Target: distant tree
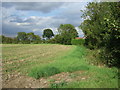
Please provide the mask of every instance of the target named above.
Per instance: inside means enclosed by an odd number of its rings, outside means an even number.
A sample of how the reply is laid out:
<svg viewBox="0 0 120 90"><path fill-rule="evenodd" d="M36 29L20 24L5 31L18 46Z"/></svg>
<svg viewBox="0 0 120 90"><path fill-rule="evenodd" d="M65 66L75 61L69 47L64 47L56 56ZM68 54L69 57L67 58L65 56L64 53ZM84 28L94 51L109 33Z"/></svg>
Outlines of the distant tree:
<svg viewBox="0 0 120 90"><path fill-rule="evenodd" d="M63 34L62 35L70 33L68 34L70 34L71 38L74 38L78 36L78 33L74 26L70 24L61 24L58 29L59 34Z"/></svg>
<svg viewBox="0 0 120 90"><path fill-rule="evenodd" d="M34 35L34 43L37 44L42 42L42 41L39 35Z"/></svg>
<svg viewBox="0 0 120 90"><path fill-rule="evenodd" d="M27 34L24 32L18 32L17 38L19 42L24 43L26 43L27 39L28 41Z"/></svg>
<svg viewBox="0 0 120 90"><path fill-rule="evenodd" d="M1 37L0 35L1 41L4 45L4 43L7 44L8 43L9 44L13 42L13 38L7 37L6 37L3 35L1 35Z"/></svg>
<svg viewBox="0 0 120 90"><path fill-rule="evenodd" d="M63 40L61 39L63 39L61 35L57 34L59 35L55 35L54 40L55 38L55 43L59 43L63 44Z"/></svg>
<svg viewBox="0 0 120 90"><path fill-rule="evenodd" d="M3 35L0 36L1 43L4 43L5 41L5 36Z"/></svg>
<svg viewBox="0 0 120 90"><path fill-rule="evenodd" d="M78 33L74 26L70 24L63 24L65 25L61 24L58 29L59 35L59 39L61 39L61 44L71 44L71 40L75 38L76 37L78 37ZM58 37L57 35L56 39Z"/></svg>
<svg viewBox="0 0 120 90"><path fill-rule="evenodd" d="M45 37L49 39L53 36L54 36L53 31L50 29L45 29L43 32L43 36L45 39Z"/></svg>
<svg viewBox="0 0 120 90"><path fill-rule="evenodd" d="M19 43L20 44L21 43L26 44L33 43L37 44L42 42L40 36L38 35L34 35L34 33L30 32L31 33L19 32L18 33L17 37L12 38L10 37L6 37L3 35L0 36L0 40L1 42L0 43L7 43L5 44L9 43L13 43L15 44Z"/></svg>
<svg viewBox="0 0 120 90"><path fill-rule="evenodd" d="M14 37L12 43L17 44L18 42L18 41L17 37Z"/></svg>
<svg viewBox="0 0 120 90"><path fill-rule="evenodd" d="M30 43L31 43L35 40L35 36L33 32L29 32L31 33L27 33L27 38Z"/></svg>

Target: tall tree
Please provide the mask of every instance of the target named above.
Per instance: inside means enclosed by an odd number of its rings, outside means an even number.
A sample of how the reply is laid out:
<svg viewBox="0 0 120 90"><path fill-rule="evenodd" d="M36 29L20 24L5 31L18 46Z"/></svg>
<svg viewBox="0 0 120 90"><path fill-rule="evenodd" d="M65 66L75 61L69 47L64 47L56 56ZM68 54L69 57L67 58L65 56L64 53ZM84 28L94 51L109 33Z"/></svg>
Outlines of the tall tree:
<svg viewBox="0 0 120 90"><path fill-rule="evenodd" d="M1 38L1 42L3 43L10 44L8 43L13 43L13 41L14 39L10 37L6 37L3 35L1 35L0 38Z"/></svg>
<svg viewBox="0 0 120 90"><path fill-rule="evenodd" d="M27 38L30 42L30 43L34 41L35 40L35 36L33 32L29 32L31 33L27 33Z"/></svg>
<svg viewBox="0 0 120 90"><path fill-rule="evenodd" d="M41 43L41 39L39 35L34 35L34 43L36 44Z"/></svg>
<svg viewBox="0 0 120 90"><path fill-rule="evenodd" d="M54 36L53 31L50 29L45 29L43 32L43 36L45 39L45 37L49 39L53 36Z"/></svg>
<svg viewBox="0 0 120 90"><path fill-rule="evenodd" d="M27 39L27 34L24 32L18 32L18 33L17 37L20 42L22 43L26 43Z"/></svg>
<svg viewBox="0 0 120 90"><path fill-rule="evenodd" d="M71 40L75 38L76 37L78 37L78 33L74 26L70 24L61 24L58 29L60 40L61 38L61 44L71 44ZM58 37L58 36L57 35L57 37Z"/></svg>
<svg viewBox="0 0 120 90"><path fill-rule="evenodd" d="M86 44L89 48L93 49L98 48L104 48L102 54L100 54L106 58L107 58L106 61L107 64L118 65L120 56L119 57L120 51L120 47L117 46L120 46L120 39L119 34L120 36L119 24L120 18L118 18L120 14L120 3L118 2L101 2L97 3L93 2L88 4L85 11L83 11L84 13L83 15L84 21L80 26L83 31L85 34L87 38L86 39Z"/></svg>

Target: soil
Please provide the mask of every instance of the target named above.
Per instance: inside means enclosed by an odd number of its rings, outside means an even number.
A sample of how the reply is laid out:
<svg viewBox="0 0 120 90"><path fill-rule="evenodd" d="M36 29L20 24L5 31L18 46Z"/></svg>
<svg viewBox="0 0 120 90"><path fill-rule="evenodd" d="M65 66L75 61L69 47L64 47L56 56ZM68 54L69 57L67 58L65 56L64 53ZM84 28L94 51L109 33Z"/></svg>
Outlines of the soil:
<svg viewBox="0 0 120 90"><path fill-rule="evenodd" d="M64 81L64 82L69 83L73 81L87 80L86 79L90 77L86 76L82 76L81 74L86 72L84 71L77 71L72 73L67 72L63 72L49 77L45 77L38 79L34 79L36 78L29 77L26 75L20 75L19 73L15 74L8 75L7 78L4 78L4 74L3 77L2 88L49 88L51 83L60 83Z"/></svg>

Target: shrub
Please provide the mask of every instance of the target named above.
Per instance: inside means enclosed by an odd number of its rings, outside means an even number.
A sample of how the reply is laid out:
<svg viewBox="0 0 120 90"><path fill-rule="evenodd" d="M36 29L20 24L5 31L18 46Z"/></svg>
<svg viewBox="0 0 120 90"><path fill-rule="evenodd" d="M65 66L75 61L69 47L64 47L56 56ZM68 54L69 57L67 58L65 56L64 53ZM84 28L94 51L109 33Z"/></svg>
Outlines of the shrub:
<svg viewBox="0 0 120 90"><path fill-rule="evenodd" d="M56 42L54 38L50 39L46 41L48 43L55 44Z"/></svg>
<svg viewBox="0 0 120 90"><path fill-rule="evenodd" d="M58 68L54 67L48 67L40 68L36 67L38 68L33 68L29 74L28 75L37 79L41 77L50 76L61 72L60 71Z"/></svg>
<svg viewBox="0 0 120 90"><path fill-rule="evenodd" d="M72 39L71 42L72 45L83 45L85 41L84 39Z"/></svg>

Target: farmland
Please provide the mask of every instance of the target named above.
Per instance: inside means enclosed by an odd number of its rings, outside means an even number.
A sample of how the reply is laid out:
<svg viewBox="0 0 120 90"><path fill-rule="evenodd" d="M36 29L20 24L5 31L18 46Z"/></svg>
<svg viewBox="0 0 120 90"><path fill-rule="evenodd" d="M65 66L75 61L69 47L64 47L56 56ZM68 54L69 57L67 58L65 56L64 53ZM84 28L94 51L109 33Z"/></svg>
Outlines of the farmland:
<svg viewBox="0 0 120 90"><path fill-rule="evenodd" d="M3 87L6 88L118 88L118 79L117 72L118 72L117 68L113 67L114 68L109 68L103 65L97 66L89 63L90 60L91 62L94 58L92 56L92 52L84 47L85 46L64 45L52 44L3 44L2 47L2 62L3 68L2 72L3 76Z"/></svg>

